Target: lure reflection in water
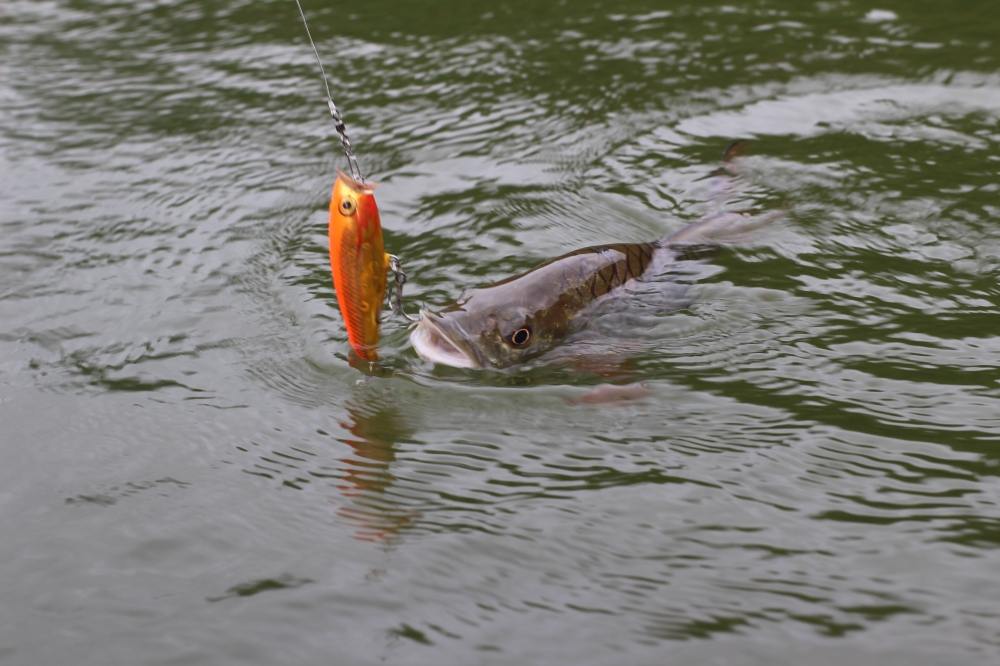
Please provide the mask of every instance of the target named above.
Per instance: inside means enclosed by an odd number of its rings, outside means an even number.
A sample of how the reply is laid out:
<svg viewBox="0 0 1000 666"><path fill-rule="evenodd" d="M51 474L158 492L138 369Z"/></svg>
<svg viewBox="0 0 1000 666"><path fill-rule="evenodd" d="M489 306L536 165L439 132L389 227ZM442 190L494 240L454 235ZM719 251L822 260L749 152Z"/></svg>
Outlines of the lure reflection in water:
<svg viewBox="0 0 1000 666"><path fill-rule="evenodd" d="M351 449L340 465L342 477L338 485L339 491L347 501L336 513L356 526L354 536L357 540L384 543L391 543L419 517L419 512L405 504L399 494L391 491L397 479L391 470L396 458L396 442L411 438L413 434L400 414L398 406L383 396L369 392L351 397L346 403L347 417L341 424L348 434L340 439Z"/></svg>

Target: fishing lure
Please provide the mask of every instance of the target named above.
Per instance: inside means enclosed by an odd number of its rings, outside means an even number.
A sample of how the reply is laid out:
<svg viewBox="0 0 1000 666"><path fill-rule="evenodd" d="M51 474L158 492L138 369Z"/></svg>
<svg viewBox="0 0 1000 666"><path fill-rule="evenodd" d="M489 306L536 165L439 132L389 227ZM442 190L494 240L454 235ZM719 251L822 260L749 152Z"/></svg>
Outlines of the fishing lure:
<svg viewBox="0 0 1000 666"><path fill-rule="evenodd" d="M385 253L379 213L374 194L374 186L365 182L346 131L346 125L332 97L328 79L316 46L312 38L301 2L296 2L325 87L328 108L341 142L351 175L339 172L332 188L329 215L328 233L331 271L339 308L347 330L349 343L358 356L367 361L376 361L381 307L386 295L387 271L394 272L395 285L393 311L401 313L401 291L406 278L400 267L398 257Z"/></svg>
<svg viewBox="0 0 1000 666"><path fill-rule="evenodd" d="M338 304L346 326L349 343L360 358L371 361L377 360L376 346L379 339L379 319L387 284L387 272L390 267L391 255L385 254L380 218L372 186L358 181L339 171L331 192L328 233L331 271Z"/></svg>

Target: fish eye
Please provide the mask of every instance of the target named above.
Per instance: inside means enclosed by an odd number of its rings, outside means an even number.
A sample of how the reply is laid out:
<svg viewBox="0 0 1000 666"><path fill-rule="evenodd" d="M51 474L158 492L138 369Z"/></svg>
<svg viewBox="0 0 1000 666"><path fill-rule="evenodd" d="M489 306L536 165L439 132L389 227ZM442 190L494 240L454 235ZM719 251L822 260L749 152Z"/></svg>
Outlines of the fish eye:
<svg viewBox="0 0 1000 666"><path fill-rule="evenodd" d="M528 327L523 327L516 330L510 335L510 342L515 346L521 347L527 344L531 337L531 331Z"/></svg>
<svg viewBox="0 0 1000 666"><path fill-rule="evenodd" d="M339 208L341 213L346 216L350 216L354 214L356 210L357 206L353 198L346 197L341 200Z"/></svg>

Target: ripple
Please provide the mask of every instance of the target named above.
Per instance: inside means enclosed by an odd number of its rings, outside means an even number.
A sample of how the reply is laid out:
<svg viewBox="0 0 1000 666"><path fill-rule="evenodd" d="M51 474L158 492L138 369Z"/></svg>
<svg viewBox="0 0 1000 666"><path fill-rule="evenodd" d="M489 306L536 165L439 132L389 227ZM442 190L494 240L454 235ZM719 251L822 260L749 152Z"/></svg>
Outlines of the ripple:
<svg viewBox="0 0 1000 666"><path fill-rule="evenodd" d="M410 351L404 322L385 318L382 359L374 368L353 362L332 294L324 232L329 185L341 159L294 3L9 1L0 30L5 75L0 82L0 423L1 485L9 519L0 623L18 638L0 653L27 663L133 663L137 647L172 662L311 663L329 656L331 635L345 663L538 663L660 662L667 648L677 663L732 662L984 663L996 650L998 365L997 90L995 36L980 14L927 6L894 11L846 3L647 7L599 3L414 6L376 1L362 11L318 3L305 7L366 174L377 183L388 248L402 255L409 273L408 306L434 305L583 245L653 239L718 210L785 211L785 219L746 243L685 258L674 270L593 312L591 324L544 361L504 373L432 368ZM717 168L724 145L752 136L753 149L728 173ZM637 398L593 404L593 392ZM569 628L582 639L553 642Z"/></svg>

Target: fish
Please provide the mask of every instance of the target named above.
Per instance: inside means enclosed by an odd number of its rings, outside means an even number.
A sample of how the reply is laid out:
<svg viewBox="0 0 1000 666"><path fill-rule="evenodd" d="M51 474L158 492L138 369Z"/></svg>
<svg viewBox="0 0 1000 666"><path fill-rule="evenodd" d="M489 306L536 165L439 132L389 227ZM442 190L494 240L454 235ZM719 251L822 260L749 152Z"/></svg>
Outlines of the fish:
<svg viewBox="0 0 1000 666"><path fill-rule="evenodd" d="M609 244L579 249L547 261L525 273L511 277L489 286L469 290L454 303L437 312L424 309L410 336L411 343L418 355L429 362L460 368L506 368L524 363L552 349L585 322L585 314L602 301L620 294L631 284L656 277L687 252L742 238L751 231L780 217L781 210L756 216L733 212L721 212L705 218L661 239L650 242Z"/></svg>
<svg viewBox="0 0 1000 666"><path fill-rule="evenodd" d="M367 361L376 361L381 309L385 296L390 256L385 252L379 212L375 198L373 185L359 182L339 170L331 191L328 232L331 273L339 308L344 321L350 346L359 357Z"/></svg>

